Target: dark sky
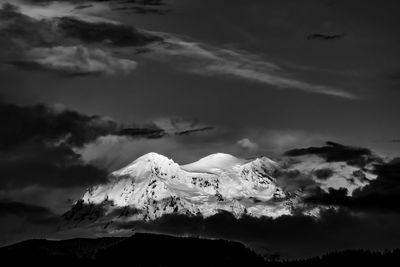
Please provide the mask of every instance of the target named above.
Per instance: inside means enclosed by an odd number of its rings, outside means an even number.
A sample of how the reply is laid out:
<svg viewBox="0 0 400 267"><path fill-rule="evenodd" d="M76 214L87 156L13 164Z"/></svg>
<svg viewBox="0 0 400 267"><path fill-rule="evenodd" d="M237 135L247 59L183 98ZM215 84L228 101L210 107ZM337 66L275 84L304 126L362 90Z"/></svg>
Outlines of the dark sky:
<svg viewBox="0 0 400 267"><path fill-rule="evenodd" d="M3 171L0 183L1 212L15 206L13 215L18 218L20 209L46 218L45 224L53 222L52 214L64 213L88 186L104 181L107 172L120 168L142 154L153 151L172 157L179 163L187 163L211 153L226 152L242 157L252 157L263 154L276 159L287 149L323 145L326 140L357 146L368 147L388 162L399 154L400 125L398 121L400 92L400 34L399 1L344 1L314 0L300 1L190 0L150 1L57 1L1 0L0 23L0 93L1 127L0 158ZM133 137L119 132L123 128L136 129ZM38 220L27 215L21 221L30 225Z"/></svg>

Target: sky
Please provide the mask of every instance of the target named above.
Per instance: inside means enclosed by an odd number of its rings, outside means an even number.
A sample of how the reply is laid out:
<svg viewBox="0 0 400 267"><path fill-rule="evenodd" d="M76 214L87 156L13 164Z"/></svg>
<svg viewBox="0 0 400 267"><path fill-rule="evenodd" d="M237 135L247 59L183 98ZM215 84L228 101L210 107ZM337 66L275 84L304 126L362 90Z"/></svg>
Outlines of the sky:
<svg viewBox="0 0 400 267"><path fill-rule="evenodd" d="M0 212L6 216L2 224L12 227L1 237L3 243L31 236L31 232L41 233L77 200L88 186L105 181L108 173L124 166L145 153L158 152L183 165L215 152L223 152L246 158L264 155L278 160L288 150L311 147L330 147L324 142L331 141L351 147L365 147L388 165L390 176L397 168L400 145L400 125L398 121L400 92L399 35L398 1L346 1L312 0L299 1L257 0L208 1L184 0L104 1L0 0L0 116L1 120L0 165ZM399 216L390 208L390 221ZM347 209L362 205L345 203ZM16 237L21 228L31 229Z"/></svg>

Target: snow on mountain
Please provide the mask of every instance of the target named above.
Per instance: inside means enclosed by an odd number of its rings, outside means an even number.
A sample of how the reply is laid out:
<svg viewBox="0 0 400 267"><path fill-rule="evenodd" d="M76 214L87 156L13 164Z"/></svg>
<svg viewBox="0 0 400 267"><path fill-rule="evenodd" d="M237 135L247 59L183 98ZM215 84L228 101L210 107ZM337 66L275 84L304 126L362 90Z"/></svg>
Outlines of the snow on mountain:
<svg viewBox="0 0 400 267"><path fill-rule="evenodd" d="M237 158L231 155L219 153L210 155L196 162L181 166L170 159L156 153L148 153L121 169L111 173L108 183L90 188L84 195L81 202L87 204L101 205L107 209L106 213L110 214L117 209L127 207L135 212L130 212L124 216L124 220L149 220L158 218L165 214L174 213L193 215L211 216L221 211L227 211L239 217L245 214L258 217L263 216L276 217L286 214L291 214L290 198L277 185L273 173L278 169L278 164L265 157L255 159L250 161Z"/></svg>
<svg viewBox="0 0 400 267"><path fill-rule="evenodd" d="M199 172L212 173L217 174L227 170L231 169L236 166L240 165L246 162L246 161L225 153L216 153L205 157L193 163L180 166L182 169L189 172Z"/></svg>

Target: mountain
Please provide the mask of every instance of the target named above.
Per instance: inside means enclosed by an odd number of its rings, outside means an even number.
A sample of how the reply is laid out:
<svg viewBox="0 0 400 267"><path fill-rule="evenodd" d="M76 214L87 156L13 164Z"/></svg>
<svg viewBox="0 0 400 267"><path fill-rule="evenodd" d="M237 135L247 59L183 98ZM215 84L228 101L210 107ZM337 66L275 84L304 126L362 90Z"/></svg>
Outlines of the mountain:
<svg viewBox="0 0 400 267"><path fill-rule="evenodd" d="M208 217L221 212L228 212L239 218L245 215L255 217L260 217L264 216L272 218L299 213L309 216L318 217L321 210L330 207L306 203L302 199L307 195L306 186L310 190L317 188L328 192L331 188L336 189L344 187L350 196L355 189L361 188L377 177L366 168L362 168L343 162L326 162L321 158L311 157L301 160L290 159L286 162L278 163L266 157L261 157L250 160L240 159L228 154L218 153L207 156L195 162L181 166L171 159L156 153L149 153L140 157L125 167L110 174L107 183L94 186L86 191L82 198L76 203L71 210L64 214L64 218L73 222L101 221L107 224L117 222L123 223L138 221L148 221L160 218L165 214L198 215Z"/></svg>
<svg viewBox="0 0 400 267"><path fill-rule="evenodd" d="M89 189L65 217L69 219L76 219L80 217L93 218L115 214L116 220L152 220L167 214L175 213L190 215L201 215L205 217L211 216L221 211L229 212L239 217L245 214L257 217L263 216L276 217L287 214L291 214L293 199L292 195L283 191L277 184L273 174L280 168L277 163L265 157L261 157L253 160L243 160L227 154L219 153L210 155L193 163L180 166L171 159L156 153L149 153L137 159L125 167L110 174L108 183L95 186Z"/></svg>

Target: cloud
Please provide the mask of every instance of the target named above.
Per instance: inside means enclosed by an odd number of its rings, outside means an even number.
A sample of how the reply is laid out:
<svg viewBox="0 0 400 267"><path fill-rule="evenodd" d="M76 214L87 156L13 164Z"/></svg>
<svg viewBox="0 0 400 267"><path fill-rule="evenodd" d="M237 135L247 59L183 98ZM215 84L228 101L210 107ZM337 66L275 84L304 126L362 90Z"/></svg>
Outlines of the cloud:
<svg viewBox="0 0 400 267"><path fill-rule="evenodd" d="M269 129L251 128L249 129L243 129L243 131L238 132L238 130L234 130L238 133L233 137L236 138L244 136L252 142L257 144L258 148L257 152L264 155L277 158L281 157L283 153L291 149L301 146L305 146L318 145L325 140L331 138L314 132L307 132L298 130L290 129ZM246 155L247 157L252 155Z"/></svg>
<svg viewBox="0 0 400 267"><path fill-rule="evenodd" d="M0 174L0 187L9 189L16 188L21 188L32 185L48 186L53 187L61 187L88 186L100 183L105 182L108 173L101 169L85 163L81 160L80 156L74 152L71 148L64 146L48 146L34 143L32 144L25 144L15 149L0 153L0 169L2 170Z"/></svg>
<svg viewBox="0 0 400 267"><path fill-rule="evenodd" d="M195 119L175 118L169 118L163 117L165 118L161 118L153 120L153 124L157 127L164 130L166 132L164 133L179 135L189 135L195 133L209 131L215 129L215 127L210 126L206 126L199 123L199 121Z"/></svg>
<svg viewBox="0 0 400 267"><path fill-rule="evenodd" d="M350 210L367 212L369 211L392 212L399 213L398 205L400 198L400 158L395 158L388 162L377 164L376 168L377 178L371 181L364 187L354 191L351 197L347 194L347 189L330 189L328 192L318 191L307 199L306 200L313 203L328 205L334 205L351 209Z"/></svg>
<svg viewBox="0 0 400 267"><path fill-rule="evenodd" d="M165 130L157 127L149 127L145 128L141 127L142 128L125 128L119 131L117 135L124 136L135 138L145 137L146 138L160 138L165 136L166 134Z"/></svg>
<svg viewBox="0 0 400 267"><path fill-rule="evenodd" d="M347 90L326 85L322 85L304 81L293 76L280 65L265 60L262 56L239 50L216 47L203 43L185 40L181 37L166 33L146 32L125 24L116 22L85 20L81 14L73 17L69 15L52 15L45 20L32 16L24 15L29 21L24 23L35 29L38 34L30 35L28 31L21 40L29 46L28 60L18 58L12 61L14 65L25 68L55 70L75 74L93 74L102 73L109 74L128 73L136 68L136 62L131 58L136 54L144 52L152 59L169 63L174 62L172 66L182 71L189 72L205 76L227 76L271 86L275 88L291 89L349 99L357 98ZM35 43L50 42L46 47L38 47L38 45L32 45L32 38L40 39ZM115 57L111 51L117 51L121 57ZM10 32L11 36L19 33L15 29ZM23 16L23 14L14 10L13 12ZM17 29L20 24L16 24Z"/></svg>
<svg viewBox="0 0 400 267"><path fill-rule="evenodd" d="M58 221L58 216L57 216L49 210L43 207L32 205L15 202L9 201L0 200L0 216L4 217L12 215L25 217L29 222L37 224L48 224L48 223L52 224L56 221Z"/></svg>
<svg viewBox="0 0 400 267"><path fill-rule="evenodd" d="M161 0L88 0L83 0L79 1L75 0L15 0L24 5L28 8L36 10L35 12L30 11L33 14L38 13L42 15L43 11L52 12L53 15L57 14L66 15L76 14L88 16L89 20L96 16L90 16L92 10L101 11L105 10L107 11L111 10L113 11L143 14L149 14L162 15L167 14L170 10L165 1ZM57 9L57 12L53 11Z"/></svg>
<svg viewBox="0 0 400 267"><path fill-rule="evenodd" d="M50 107L42 105L30 106L20 106L0 103L0 120L2 124L0 131L0 149L9 149L28 142L57 143L63 143L72 146L81 146L86 143L95 139L99 136L115 132L117 128L117 123L106 117L85 115L75 111L54 109Z"/></svg>
<svg viewBox="0 0 400 267"><path fill-rule="evenodd" d="M306 194L310 193L308 190L316 188L321 189L327 192L331 189L345 189L348 196L352 196L356 190L364 187L377 177L374 171L373 165L369 166L366 168L351 165L343 161L327 161L326 159L316 156L302 156L293 158L289 157L282 160L281 162L285 167L283 173L289 172L290 173L305 176L317 186L310 187L299 187L303 190L307 190ZM288 180L286 181L290 183L292 181Z"/></svg>
<svg viewBox="0 0 400 267"><path fill-rule="evenodd" d="M201 124L196 120L189 120L182 118L168 118L164 117L152 121L143 126L138 126L126 127L119 131L117 135L130 137L134 138L138 138L142 137L147 138L159 138L173 135L180 136L185 136L210 131L215 129L215 127L209 126L205 126Z"/></svg>
<svg viewBox="0 0 400 267"><path fill-rule="evenodd" d="M49 48L34 48L27 53L27 62L33 62L45 69L57 71L64 73L81 75L84 74L108 74L110 75L118 73L127 74L136 69L137 63L132 60L116 58L109 53L99 49L93 49L82 46L72 46L68 47L60 46Z"/></svg>
<svg viewBox="0 0 400 267"><path fill-rule="evenodd" d="M258 149L258 145L255 143L251 141L247 138L242 139L237 141L237 145L238 145L243 148L246 149L253 151Z"/></svg>
<svg viewBox="0 0 400 267"><path fill-rule="evenodd" d="M326 34L315 33L307 36L307 40L324 40L324 41L328 40L332 40L344 38L342 34L334 34L330 35Z"/></svg>
<svg viewBox="0 0 400 267"><path fill-rule="evenodd" d="M144 31L135 28L131 26L119 23L118 24L103 22L88 22L70 17L57 18L57 28L65 35L80 40L85 43L101 43L111 45L124 47L127 46L144 46L158 41L162 41L162 38Z"/></svg>
<svg viewBox="0 0 400 267"><path fill-rule="evenodd" d="M373 154L372 151L366 148L347 146L332 142L327 142L326 146L318 147L312 147L300 149L295 149L287 151L284 155L294 157L308 155L316 155L321 157L325 159L329 162L338 162L342 161L354 166L364 167L369 164L380 160L378 156Z"/></svg>
<svg viewBox="0 0 400 267"><path fill-rule="evenodd" d="M116 74L127 74L136 69L138 63L131 58L135 51L134 47L142 47L156 41L160 41L160 38L130 26L115 22L103 21L86 21L81 18L60 16L52 14L45 18L41 18L25 12L23 8L8 4L4 4L0 10L0 20L3 24L0 28L0 47L5 47L0 55L3 61L20 68L28 70L54 71L58 73L72 75L105 74L111 75ZM130 46L129 53L112 48ZM117 51L121 56L114 56Z"/></svg>
<svg viewBox="0 0 400 267"><path fill-rule="evenodd" d="M175 135L188 135L196 133L208 131L213 130L216 128L211 126L205 126L207 127L196 128L180 131L175 133Z"/></svg>
<svg viewBox="0 0 400 267"><path fill-rule="evenodd" d="M384 163L383 159L376 155L370 150L365 148L341 145L333 142L327 142L325 146L313 147L298 149L293 149L284 153L284 156L279 158L278 161L282 168L276 175L278 184L282 187L289 191L299 195L301 199L305 198L316 199L325 198L325 194L336 192L344 193L345 198L353 197L376 181L379 177L377 171L379 166ZM327 207L335 206L335 203L326 204L329 201L323 200Z"/></svg>
<svg viewBox="0 0 400 267"><path fill-rule="evenodd" d="M72 204L82 197L82 196L87 189L85 182L81 185L72 186L66 187L56 187L49 185L42 185L36 184L19 187L11 188L2 187L0 190L0 199L6 199L12 202L18 202L24 204L34 205L44 207L50 210L55 214L61 214L65 212L71 208Z"/></svg>
<svg viewBox="0 0 400 267"><path fill-rule="evenodd" d="M192 41L186 41L178 37L162 34L165 40L162 45L151 46L157 58L163 57L169 61L169 57L175 57L174 66L180 67L180 69L201 75L214 76L229 76L273 86L277 88L287 88L295 89L311 93L315 93L349 99L357 98L351 92L342 89L329 86L310 83L292 77L279 65L266 61L260 56L237 50L219 48Z"/></svg>
<svg viewBox="0 0 400 267"><path fill-rule="evenodd" d="M46 1L14 0L12 5L18 6L19 12L33 19L40 20L52 19L59 17L78 17L82 20L89 22L101 22L116 23L112 20L107 18L105 15L109 10L109 7L100 1L96 2L91 0L90 8L79 8L79 1ZM0 4L7 4L11 1L4 0L0 0Z"/></svg>
<svg viewBox="0 0 400 267"><path fill-rule="evenodd" d="M88 116L74 111L58 109L54 110L48 107L41 105L25 107L0 103L0 119L2 123L0 131L0 166L1 170L0 177L0 184L3 189L22 188L33 185L56 187L69 187L90 185L105 181L107 174L104 170L84 163L74 149L94 140L98 137L115 131L116 123L109 119L98 116Z"/></svg>
<svg viewBox="0 0 400 267"><path fill-rule="evenodd" d="M177 158L185 158L191 154L175 139L171 137L159 138L155 138L133 139L127 136L122 136L110 135L109 136L99 137L96 141L87 144L79 150L79 154L82 155L82 159L86 162L97 166L101 166L111 171L121 168L125 166L134 160L143 155L150 152L156 152L164 155L170 157L174 155L174 161ZM177 154L182 154L185 156L180 156Z"/></svg>

